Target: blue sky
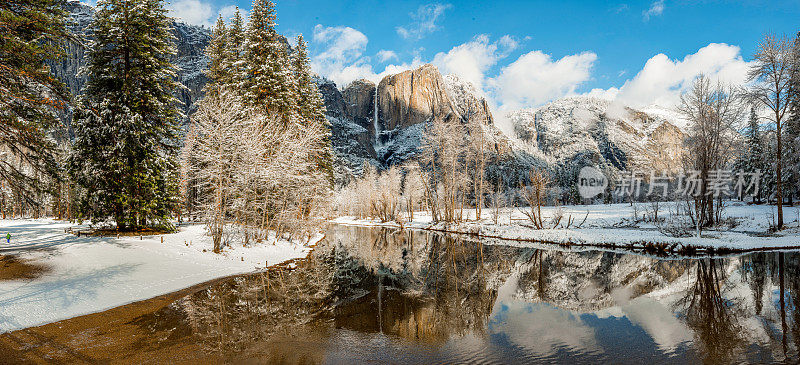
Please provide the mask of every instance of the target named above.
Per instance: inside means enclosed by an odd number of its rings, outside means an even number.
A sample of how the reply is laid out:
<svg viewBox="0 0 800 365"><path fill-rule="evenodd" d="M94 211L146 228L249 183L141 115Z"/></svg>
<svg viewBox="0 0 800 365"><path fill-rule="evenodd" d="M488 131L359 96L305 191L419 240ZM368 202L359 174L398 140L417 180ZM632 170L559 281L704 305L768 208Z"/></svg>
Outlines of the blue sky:
<svg viewBox="0 0 800 365"><path fill-rule="evenodd" d="M515 108L536 106L562 96L587 93L608 98L621 98L631 104L670 104L693 77L702 72L732 83L742 83L748 60L765 32L792 35L799 30L800 1L645 1L595 2L584 1L400 2L278 0L276 4L280 32L288 36L302 33L309 40L314 70L342 85L360 76L372 79L423 63L432 62L445 73L453 73L471 82L499 107ZM249 11L251 1L211 0L175 0L171 5L188 23L209 24L217 13L229 14L232 5Z"/></svg>

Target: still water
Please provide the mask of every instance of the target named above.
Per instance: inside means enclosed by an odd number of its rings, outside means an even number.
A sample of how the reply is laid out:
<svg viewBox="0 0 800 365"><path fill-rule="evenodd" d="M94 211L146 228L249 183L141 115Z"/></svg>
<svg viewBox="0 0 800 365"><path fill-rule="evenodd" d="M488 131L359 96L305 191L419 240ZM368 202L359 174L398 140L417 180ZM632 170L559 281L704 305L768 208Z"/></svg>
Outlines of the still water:
<svg viewBox="0 0 800 365"><path fill-rule="evenodd" d="M308 259L298 262L295 270L278 270L233 278L186 297L153 314L142 316L138 321L157 335L193 338L205 352L227 362L294 363L398 363L421 364L452 363L499 364L532 363L797 363L800 340L800 254L793 252L751 254L718 258L667 259L608 251L525 248L483 243L435 233L359 227L334 226Z"/></svg>

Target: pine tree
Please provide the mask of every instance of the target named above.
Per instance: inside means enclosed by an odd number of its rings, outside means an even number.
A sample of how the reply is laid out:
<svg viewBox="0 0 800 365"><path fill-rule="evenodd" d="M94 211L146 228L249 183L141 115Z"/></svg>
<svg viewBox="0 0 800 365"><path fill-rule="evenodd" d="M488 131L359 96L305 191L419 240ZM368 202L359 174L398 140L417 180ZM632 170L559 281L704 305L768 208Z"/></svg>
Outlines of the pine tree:
<svg viewBox="0 0 800 365"><path fill-rule="evenodd" d="M228 34L225 23L221 15L220 15L212 32L209 44L205 49L205 53L209 60L208 68L204 71L209 80L204 88L207 95L218 92L221 87L229 80L229 73L230 71L228 59Z"/></svg>
<svg viewBox="0 0 800 365"><path fill-rule="evenodd" d="M169 60L175 53L169 18L161 0L100 0L92 27L94 38L88 53L88 79L76 118L73 152L69 164L75 180L87 190L83 213L96 221L112 217L120 230L135 229L152 223L167 225L171 210L176 206L177 186L177 171L174 159L177 151L177 121L181 117L177 100L173 94L180 85L176 80L175 66Z"/></svg>
<svg viewBox="0 0 800 365"><path fill-rule="evenodd" d="M760 129L758 117L756 113L755 108L751 108L751 111L747 129L745 132L745 137L746 151L734 162L734 169L738 172L752 173L757 172L761 174L760 191L767 187L763 183L767 182L769 178L764 174L768 173L765 149L762 136ZM752 197L755 202L760 202L762 194L760 193Z"/></svg>
<svg viewBox="0 0 800 365"><path fill-rule="evenodd" d="M296 52L293 58L293 70L296 89L296 113L304 123L320 125L319 129L325 133L320 150L325 152L316 157L318 160L318 168L327 176L332 184L333 180L332 157L332 152L330 146L330 126L325 116L326 111L322 97L317 87L312 78L307 47L302 35L298 35L296 41L297 41Z"/></svg>
<svg viewBox="0 0 800 365"><path fill-rule="evenodd" d="M294 87L287 52L275 29L276 19L274 4L268 0L254 0L249 22L246 33L245 50L245 56L246 65L243 83L245 99L249 105L267 113L276 113L288 119L295 110L295 102Z"/></svg>
<svg viewBox="0 0 800 365"><path fill-rule="evenodd" d="M69 97L67 89L51 72L44 61L57 59L63 56L61 44L68 36L64 24L63 13L58 0L3 0L0 4L0 127L0 189L13 191L23 201L38 205L36 196L41 194L43 186L37 176L56 177L58 172L55 156L55 145L48 134L61 126L56 111L65 107Z"/></svg>
<svg viewBox="0 0 800 365"><path fill-rule="evenodd" d="M227 78L223 80L223 83L237 86L239 88L244 87L243 81L245 74L245 62L243 56L243 48L245 40L244 23L238 6L233 17L229 28L227 32L227 54L224 59L223 68L228 70Z"/></svg>
<svg viewBox="0 0 800 365"><path fill-rule="evenodd" d="M785 142L784 150L786 175L784 190L790 201L800 193L800 70L793 73L789 93L789 115L785 123L783 138ZM794 68L800 68L800 32L793 41L792 55Z"/></svg>

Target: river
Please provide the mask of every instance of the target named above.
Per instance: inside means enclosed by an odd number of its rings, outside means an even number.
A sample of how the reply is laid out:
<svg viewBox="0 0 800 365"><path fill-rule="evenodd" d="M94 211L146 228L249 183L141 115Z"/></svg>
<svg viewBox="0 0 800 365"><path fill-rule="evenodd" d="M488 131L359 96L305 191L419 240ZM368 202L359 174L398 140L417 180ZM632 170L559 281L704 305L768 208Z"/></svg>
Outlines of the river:
<svg viewBox="0 0 800 365"><path fill-rule="evenodd" d="M407 364L626 363L781 363L797 361L800 332L800 252L763 252L727 257L653 257L623 252L553 247L518 247L498 241L484 242L433 232L333 225L308 258L265 272L223 279L150 300L48 325L0 335L0 358L14 362L66 361L139 363L146 362L201 362L310 364L393 363Z"/></svg>

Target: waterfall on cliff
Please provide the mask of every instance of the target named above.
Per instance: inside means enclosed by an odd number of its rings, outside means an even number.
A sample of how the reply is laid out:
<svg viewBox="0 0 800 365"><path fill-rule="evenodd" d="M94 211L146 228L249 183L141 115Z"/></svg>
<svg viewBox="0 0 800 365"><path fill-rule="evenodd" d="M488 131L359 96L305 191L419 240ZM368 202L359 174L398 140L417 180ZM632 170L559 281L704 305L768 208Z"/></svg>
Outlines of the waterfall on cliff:
<svg viewBox="0 0 800 365"><path fill-rule="evenodd" d="M376 85L374 96L373 107L373 124L375 132L375 144L378 145L380 140L379 139L379 134L378 111L378 89Z"/></svg>

